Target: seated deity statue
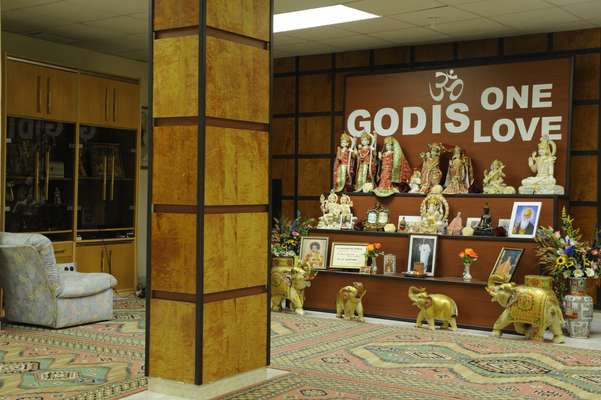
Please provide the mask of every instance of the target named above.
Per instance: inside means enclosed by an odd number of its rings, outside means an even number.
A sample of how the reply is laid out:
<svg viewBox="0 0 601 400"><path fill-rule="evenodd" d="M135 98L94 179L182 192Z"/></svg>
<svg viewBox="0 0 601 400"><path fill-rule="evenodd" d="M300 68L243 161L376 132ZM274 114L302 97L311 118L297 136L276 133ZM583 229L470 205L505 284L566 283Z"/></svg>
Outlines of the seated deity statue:
<svg viewBox="0 0 601 400"><path fill-rule="evenodd" d="M490 169L484 171L483 188L483 192L486 194L515 194L515 188L508 185L504 182L505 176L504 170L505 166L503 162L499 160L494 160L491 164Z"/></svg>
<svg viewBox="0 0 601 400"><path fill-rule="evenodd" d="M326 229L340 229L340 220L342 211L342 207L338 202L338 195L332 190L327 198L322 194L320 200L322 215L319 219L318 223L317 228Z"/></svg>
<svg viewBox="0 0 601 400"><path fill-rule="evenodd" d="M427 233L434 234L441 233L448 224L449 206L447 201L442 194L443 190L441 185L435 185L423 201L420 208L421 221L417 227L417 231L420 233Z"/></svg>
<svg viewBox="0 0 601 400"><path fill-rule="evenodd" d="M564 188L556 184L556 180L554 176L554 168L557 157L557 146L555 142L546 137L541 137L538 147L538 151L532 153L528 160L528 164L532 172L537 175L529 177L522 180L522 184L518 190L520 194L564 194Z"/></svg>

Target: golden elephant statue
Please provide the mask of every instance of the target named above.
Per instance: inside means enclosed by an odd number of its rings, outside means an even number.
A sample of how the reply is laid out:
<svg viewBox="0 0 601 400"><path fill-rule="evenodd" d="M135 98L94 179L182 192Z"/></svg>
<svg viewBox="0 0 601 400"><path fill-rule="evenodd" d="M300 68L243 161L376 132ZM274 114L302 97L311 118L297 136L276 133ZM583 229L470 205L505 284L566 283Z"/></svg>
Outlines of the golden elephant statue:
<svg viewBox="0 0 601 400"><path fill-rule="evenodd" d="M492 297L491 301L497 302L505 309L496 321L493 327L492 336L500 337L504 328L513 323L517 332L535 340L543 341L545 330L549 329L553 334L553 343L564 343L562 328L564 321L560 304L556 296L552 291L541 288L507 283L502 276L494 275L489 281L486 290Z"/></svg>
<svg viewBox="0 0 601 400"><path fill-rule="evenodd" d="M282 311L282 303L284 299L288 300L290 309L300 315L304 314L303 306L305 299L305 289L310 286L311 282L317 274L311 267L296 260L293 267L285 266L277 266L272 268L271 277L271 307L272 311Z"/></svg>
<svg viewBox="0 0 601 400"><path fill-rule="evenodd" d="M364 311L362 303L363 298L367 292L364 286L361 282L353 282L352 286L346 286L340 289L338 292L336 300L336 317L348 320L356 319L361 322L364 322ZM356 313L357 317L354 317Z"/></svg>
<svg viewBox="0 0 601 400"><path fill-rule="evenodd" d="M428 323L430 331L435 329L435 320L442 321L442 329L448 329L450 324L450 329L454 331L457 329L456 320L458 313L457 305L453 299L443 294L428 294L425 288L420 289L412 286L408 291L408 297L420 310L416 320L416 325L419 329L425 319Z"/></svg>

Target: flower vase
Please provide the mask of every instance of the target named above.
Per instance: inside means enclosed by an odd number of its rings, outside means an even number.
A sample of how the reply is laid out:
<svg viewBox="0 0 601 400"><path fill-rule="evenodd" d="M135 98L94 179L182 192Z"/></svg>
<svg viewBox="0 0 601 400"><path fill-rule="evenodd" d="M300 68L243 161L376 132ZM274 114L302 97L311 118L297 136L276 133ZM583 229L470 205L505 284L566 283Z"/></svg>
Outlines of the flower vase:
<svg viewBox="0 0 601 400"><path fill-rule="evenodd" d="M464 263L463 280L467 282L471 281L472 280L472 276L470 272L471 263L466 263L468 262Z"/></svg>
<svg viewBox="0 0 601 400"><path fill-rule="evenodd" d="M593 300L591 296L587 295L586 290L586 277L569 278L570 288L570 293L563 298L563 306L567 324L567 332L570 337L579 338L589 338L593 315Z"/></svg>
<svg viewBox="0 0 601 400"><path fill-rule="evenodd" d="M371 266L370 273L373 274L377 274L378 270L377 263L377 258L376 256L372 256L371 259Z"/></svg>

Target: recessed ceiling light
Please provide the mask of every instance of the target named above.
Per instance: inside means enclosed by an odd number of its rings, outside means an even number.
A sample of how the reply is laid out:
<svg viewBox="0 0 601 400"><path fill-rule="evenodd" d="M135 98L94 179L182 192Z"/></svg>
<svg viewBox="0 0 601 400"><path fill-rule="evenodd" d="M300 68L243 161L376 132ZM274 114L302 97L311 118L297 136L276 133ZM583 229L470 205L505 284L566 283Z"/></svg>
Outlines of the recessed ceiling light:
<svg viewBox="0 0 601 400"><path fill-rule="evenodd" d="M381 17L380 16L356 9L342 5L329 6L316 8L278 14L274 14L273 25L273 33L290 31L315 27L338 24L348 22L377 18Z"/></svg>

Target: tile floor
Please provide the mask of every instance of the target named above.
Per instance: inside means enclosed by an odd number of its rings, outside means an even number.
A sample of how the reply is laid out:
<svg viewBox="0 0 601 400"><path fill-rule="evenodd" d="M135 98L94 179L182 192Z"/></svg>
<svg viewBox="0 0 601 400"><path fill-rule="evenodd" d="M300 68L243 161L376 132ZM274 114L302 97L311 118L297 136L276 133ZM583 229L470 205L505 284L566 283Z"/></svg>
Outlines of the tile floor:
<svg viewBox="0 0 601 400"><path fill-rule="evenodd" d="M229 378L212 384L199 387L191 385L174 385L163 381L152 381L149 390L126 398L128 400L170 400L199 399L208 400L242 388L286 373L287 372L266 368L247 373L233 378ZM591 336L587 339L576 339L566 337L565 343L559 346L566 346L601 350L601 312L595 312ZM413 326L414 323L373 318L365 318L368 323L396 326ZM334 314L307 311L305 315L314 317L327 318L335 318ZM458 329L459 332L475 335L490 335L491 332L466 329ZM524 340L522 336L506 334L502 337L512 340ZM550 335L545 337L550 340ZM168 395L162 393L174 393ZM182 390L181 386L185 386Z"/></svg>

